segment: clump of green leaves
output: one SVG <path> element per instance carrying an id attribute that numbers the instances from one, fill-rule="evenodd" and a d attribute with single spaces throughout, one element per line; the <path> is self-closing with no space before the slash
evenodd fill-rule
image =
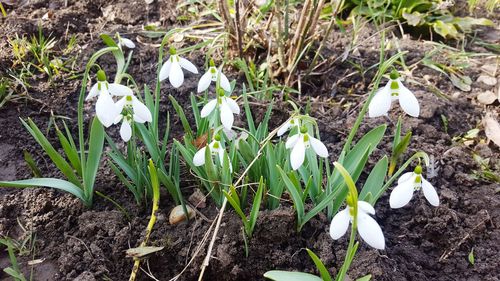
<path id="1" fill-rule="evenodd" d="M 350 10 L 352 15 L 360 15 L 374 20 L 378 22 L 393 21 L 403 22 L 410 26 L 433 30 L 437 34 L 445 38 L 450 38 L 457 39 L 463 37 L 464 33 L 469 33 L 473 31 L 473 27 L 478 25 L 487 26 L 494 26 L 492 21 L 484 18 L 462 17 L 454 16 L 451 10 L 451 5 L 445 1 L 435 0 L 404 0 L 400 1 L 388 0 L 370 0 L 366 1 L 356 0 L 346 0 L 344 8 Z"/>

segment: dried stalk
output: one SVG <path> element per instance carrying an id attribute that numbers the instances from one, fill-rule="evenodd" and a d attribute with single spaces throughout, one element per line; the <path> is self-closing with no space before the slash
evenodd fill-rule
<path id="1" fill-rule="evenodd" d="M 209 263 L 215 242 L 220 226 L 226 205 L 227 205 L 227 197 L 224 197 L 224 200 L 218 215 L 217 217 L 217 221 L 215 229 L 205 257 L 201 267 L 201 271 L 198 280 L 199 281 L 203 280 L 203 276 L 206 269 L 209 265 Z M 279 126 L 269 134 L 267 138 L 263 140 L 255 158 L 252 161 L 234 184 L 234 186 L 238 186 L 247 174 L 254 163 L 258 160 L 261 155 L 263 150 L 274 136 L 275 136 L 279 128 Z"/>

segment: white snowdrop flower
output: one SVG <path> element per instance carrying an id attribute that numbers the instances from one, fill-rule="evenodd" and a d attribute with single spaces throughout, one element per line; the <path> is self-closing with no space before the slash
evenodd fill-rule
<path id="1" fill-rule="evenodd" d="M 159 80 L 162 81 L 168 78 L 171 84 L 176 88 L 180 87 L 184 81 L 184 74 L 182 68 L 183 68 L 193 73 L 197 74 L 198 72 L 196 66 L 186 59 L 179 56 L 176 52 L 176 48 L 170 47 L 170 56 L 166 62 L 165 62 L 161 68 L 159 76 Z"/>
<path id="2" fill-rule="evenodd" d="M 122 121 L 122 124 L 120 130 L 120 135 L 125 142 L 129 141 L 131 137 L 132 133 L 132 129 L 131 124 L 133 122 L 143 123 L 148 122 L 152 122 L 152 115 L 149 109 L 140 101 L 132 94 L 123 96 L 116 104 L 116 106 L 121 114 L 120 113 L 113 123 L 116 124 Z"/>
<path id="3" fill-rule="evenodd" d="M 225 160 L 224 153 L 224 149 L 221 144 L 220 140 L 222 139 L 220 137 L 217 133 L 211 143 L 197 151 L 194 156 L 193 158 L 193 162 L 195 166 L 201 166 L 205 164 L 205 155 L 206 149 L 208 146 L 212 155 L 212 156 L 217 155 L 219 158 L 219 162 L 221 166 L 222 166 Z M 229 165 L 231 172 L 232 170 L 232 166 L 230 162 Z"/>
<path id="4" fill-rule="evenodd" d="M 226 97 L 223 90 L 219 89 L 218 94 L 216 98 L 209 101 L 202 109 L 200 115 L 203 119 L 212 113 L 217 106 L 220 112 L 220 120 L 225 130 L 231 130 L 232 126 L 234 122 L 234 118 L 233 114 L 240 114 L 240 109 L 238 105 L 235 100 L 230 97 Z"/>
<path id="5" fill-rule="evenodd" d="M 219 82 L 222 89 L 227 92 L 231 92 L 231 88 L 230 83 L 228 79 L 222 72 L 222 71 L 216 68 L 213 59 L 211 59 L 210 62 L 210 66 L 207 72 L 203 75 L 202 76 L 199 81 L 197 90 L 199 94 L 200 93 L 206 90 L 207 90 L 211 83 L 212 82 L 216 82 L 216 84 L 220 76 L 220 80 Z"/>
<path id="6" fill-rule="evenodd" d="M 299 133 L 289 137 L 285 145 L 287 149 L 292 149 L 290 155 L 290 159 L 291 165 L 293 170 L 297 170 L 303 164 L 305 156 L 306 150 L 310 147 L 312 147 L 313 151 L 319 156 L 324 158 L 328 157 L 328 151 L 325 145 L 319 140 L 309 135 L 305 126 L 301 127 L 301 128 Z"/>
<path id="7" fill-rule="evenodd" d="M 356 220 L 357 230 L 363 240 L 369 245 L 374 248 L 382 250 L 385 248 L 385 239 L 382 230 L 376 221 L 369 215 L 375 215 L 375 210 L 368 202 L 362 201 L 357 201 L 358 210 Z M 347 208 L 337 213 L 332 220 L 329 231 L 332 238 L 336 240 L 342 237 L 346 233 L 350 222 L 354 221 L 354 207 L 348 204 Z"/>
<path id="8" fill-rule="evenodd" d="M 389 201 L 391 208 L 400 208 L 408 204 L 413 196 L 414 190 L 418 190 L 422 189 L 425 197 L 430 204 L 434 206 L 439 206 L 439 198 L 435 188 L 432 185 L 432 184 L 422 177 L 422 168 L 419 164 L 413 172 L 409 172 L 402 175 L 398 180 L 398 184 L 393 190 L 390 195 Z"/>
<path id="9" fill-rule="evenodd" d="M 135 48 L 135 44 L 132 40 L 119 36 L 121 37 L 118 37 L 119 44 L 120 46 L 124 46 L 130 49 L 134 49 Z"/>
<path id="10" fill-rule="evenodd" d="M 107 83 L 104 71 L 100 70 L 97 73 L 98 82 L 93 85 L 90 90 L 86 100 L 89 100 L 95 97 L 98 97 L 96 104 L 96 114 L 100 122 L 106 127 L 111 126 L 118 115 L 119 115 L 120 111 L 116 106 L 112 98 L 112 95 L 122 96 L 125 95 L 132 95 L 133 91 L 129 87 L 115 83 Z"/>
<path id="11" fill-rule="evenodd" d="M 419 103 L 414 94 L 407 88 L 403 85 L 401 81 L 397 72 L 393 71 L 390 75 L 390 79 L 386 86 L 376 92 L 374 96 L 369 105 L 369 109 L 368 113 L 369 117 L 376 117 L 380 116 L 387 115 L 391 107 L 392 101 L 398 100 L 400 105 L 404 112 L 413 117 L 418 117 L 420 112 L 420 108 Z"/>
<path id="12" fill-rule="evenodd" d="M 281 136 L 294 127 L 300 128 L 300 119 L 297 117 L 291 119 L 286 122 L 278 129 L 277 136 Z"/>

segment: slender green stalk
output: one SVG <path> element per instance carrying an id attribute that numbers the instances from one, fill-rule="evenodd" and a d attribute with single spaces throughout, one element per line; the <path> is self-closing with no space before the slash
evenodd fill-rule
<path id="1" fill-rule="evenodd" d="M 344 262 L 340 271 L 336 278 L 336 281 L 343 281 L 345 280 L 345 276 L 350 266 L 350 262 L 352 254 L 351 254 L 354 250 L 356 237 L 357 229 L 357 220 L 353 219 L 348 247 L 344 261 Z"/>
<path id="2" fill-rule="evenodd" d="M 81 89 L 79 95 L 77 112 L 78 114 L 78 123 L 79 141 L 80 157 L 80 161 L 82 169 L 86 168 L 85 143 L 84 129 L 83 118 L 83 111 L 84 97 L 86 93 L 86 87 L 89 75 L 90 70 L 97 60 L 98 58 L 107 53 L 115 51 L 119 48 L 115 47 L 108 47 L 103 49 L 102 49 L 97 52 L 90 58 L 88 62 L 83 76 Z M 85 179 L 83 176 L 83 186 L 86 187 Z M 86 174 L 83 170 L 81 174 Z"/>
<path id="3" fill-rule="evenodd" d="M 7 14 L 1 2 L 0 3 L 0 10 L 2 14 L 3 17 L 7 17 Z"/>

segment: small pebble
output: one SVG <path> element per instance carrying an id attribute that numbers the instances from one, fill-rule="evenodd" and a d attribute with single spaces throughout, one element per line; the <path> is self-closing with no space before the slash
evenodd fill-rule
<path id="1" fill-rule="evenodd" d="M 186 220 L 186 217 L 184 213 L 183 209 L 181 205 L 179 205 L 172 209 L 172 211 L 170 213 L 169 220 L 170 224 L 174 225 Z M 190 219 L 194 218 L 196 214 L 195 213 L 193 209 L 187 205 L 186 206 L 188 213 L 189 219 Z"/>

